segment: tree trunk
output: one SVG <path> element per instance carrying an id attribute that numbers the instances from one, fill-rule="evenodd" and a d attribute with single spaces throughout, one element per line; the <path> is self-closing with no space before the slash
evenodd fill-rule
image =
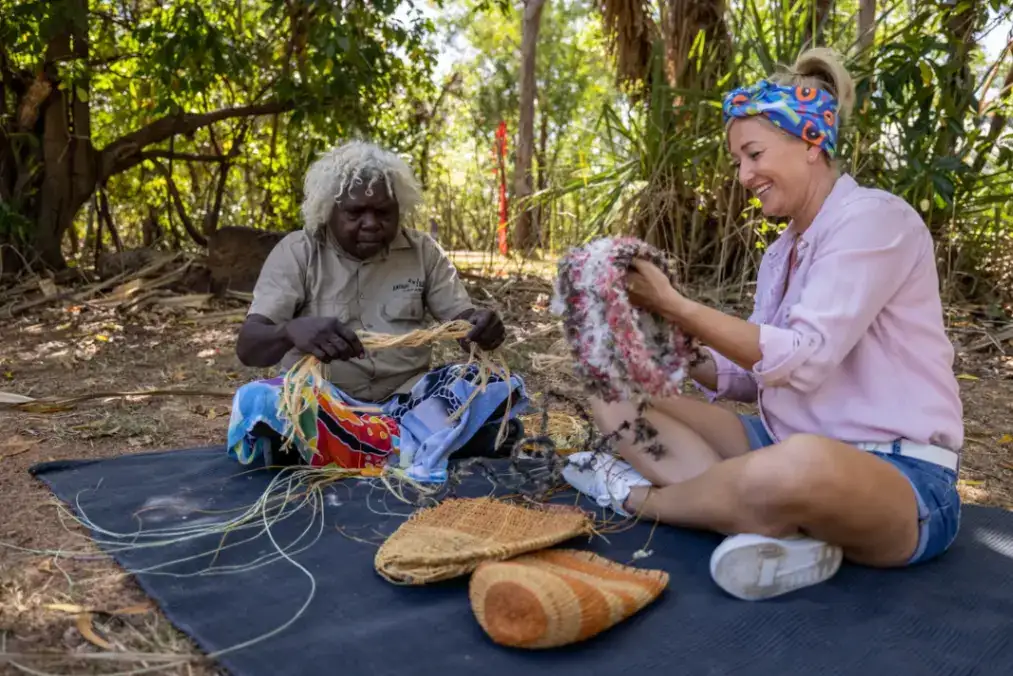
<path id="1" fill-rule="evenodd" d="M 538 147 L 535 153 L 535 159 L 537 166 L 537 188 L 539 192 L 544 191 L 548 185 L 547 151 L 548 135 L 548 113 L 544 110 L 540 110 L 540 125 Z M 543 206 L 539 204 L 534 211 L 534 230 L 538 245 L 543 247 L 547 244 L 545 210 Z"/>
<path id="2" fill-rule="evenodd" d="M 662 23 L 664 46 L 664 75 L 668 86 L 683 89 L 710 90 L 725 72 L 724 67 L 730 53 L 730 40 L 725 20 L 726 0 L 707 2 L 699 0 L 668 0 L 663 4 Z M 701 32 L 705 52 L 700 59 L 692 50 Z M 677 97 L 674 104 L 681 105 L 681 97 Z"/>
<path id="3" fill-rule="evenodd" d="M 170 201 L 174 205 L 184 229 L 191 239 L 200 246 L 206 248 L 208 244 L 207 240 L 203 235 L 194 225 L 187 213 L 180 194 L 173 178 L 171 170 L 156 160 L 152 159 L 150 161 L 153 165 L 162 175 L 166 182 Z"/>
<path id="4" fill-rule="evenodd" d="M 812 0 L 813 4 L 809 13 L 805 28 L 804 44 L 810 47 L 822 46 L 824 40 L 825 28 L 834 5 L 834 0 Z"/>
<path id="5" fill-rule="evenodd" d="M 873 47 L 875 41 L 876 21 L 876 0 L 860 0 L 860 5 L 858 17 L 858 44 L 860 53 L 865 54 Z"/>
<path id="6" fill-rule="evenodd" d="M 533 228 L 532 210 L 525 201 L 532 193 L 532 182 L 531 169 L 534 146 L 534 121 L 536 90 L 536 67 L 537 45 L 542 11 L 546 0 L 525 0 L 522 28 L 520 100 L 519 122 L 515 169 L 515 198 L 521 209 L 518 214 L 515 231 L 515 247 L 522 251 L 528 251 L 535 246 L 538 237 Z"/>
<path id="7" fill-rule="evenodd" d="M 90 200 L 98 185 L 103 184 L 112 176 L 137 166 L 146 156 L 145 148 L 165 141 L 178 134 L 189 134 L 224 120 L 274 114 L 293 110 L 293 100 L 277 100 L 196 114 L 179 112 L 164 116 L 117 139 L 100 150 L 94 147 L 91 140 L 89 82 L 86 69 L 74 69 L 68 65 L 86 63 L 89 57 L 88 0 L 50 0 L 63 5 L 50 38 L 37 76 L 13 72 L 0 49 L 0 103 L 4 108 L 0 117 L 0 197 L 8 208 L 0 213 L 0 225 L 5 233 L 0 242 L 12 246 L 3 250 L 1 262 L 5 270 L 26 264 L 57 269 L 66 267 L 60 244 L 79 210 Z M 81 73 L 71 80 L 70 73 Z"/>

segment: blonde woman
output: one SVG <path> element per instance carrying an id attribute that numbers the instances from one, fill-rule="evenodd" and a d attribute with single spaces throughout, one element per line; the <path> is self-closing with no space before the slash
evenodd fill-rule
<path id="1" fill-rule="evenodd" d="M 729 93 L 724 100 L 728 145 L 742 185 L 760 200 L 765 216 L 790 218 L 790 225 L 765 253 L 758 275 L 754 311 L 748 322 L 681 296 L 654 265 L 639 261 L 628 288 L 633 303 L 660 313 L 708 346 L 709 357 L 691 376 L 710 397 L 759 403 L 759 416 L 739 416 L 725 408 L 684 397 L 654 401 L 646 414 L 667 451 L 659 460 L 628 439 L 618 444 L 622 460 L 601 456 L 575 458 L 564 474 L 573 486 L 622 514 L 638 513 L 669 524 L 730 534 L 711 556 L 711 575 L 720 588 L 741 599 L 761 600 L 827 580 L 836 573 L 843 559 L 870 566 L 899 567 L 929 560 L 948 549 L 960 526 L 960 501 L 955 487 L 963 438 L 962 407 L 952 365 L 954 353 L 945 333 L 932 238 L 919 215 L 898 196 L 859 185 L 836 165 L 838 126 L 855 101 L 853 81 L 832 51 L 814 49 L 802 55 L 791 71 Z M 637 415 L 631 403 L 606 404 L 591 402 L 597 424 L 609 433 Z"/>

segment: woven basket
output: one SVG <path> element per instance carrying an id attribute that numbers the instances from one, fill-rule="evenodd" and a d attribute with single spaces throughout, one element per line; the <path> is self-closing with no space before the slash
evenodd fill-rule
<path id="1" fill-rule="evenodd" d="M 380 576 L 396 584 L 420 585 L 469 574 L 483 561 L 502 560 L 557 544 L 577 536 L 590 534 L 593 528 L 590 516 L 577 508 L 557 505 L 530 508 L 487 498 L 474 499 L 450 499 L 433 508 L 418 511 L 384 542 L 375 556 L 375 567 Z"/>
<path id="2" fill-rule="evenodd" d="M 669 576 L 665 571 L 637 569 L 613 562 L 590 552 L 559 549 L 541 551 L 503 562 L 483 563 L 472 575 L 469 592 L 472 608 L 479 623 L 492 640 L 501 645 L 531 649 L 557 647 L 585 640 L 613 626 L 642 609 L 658 597 L 668 584 Z"/>

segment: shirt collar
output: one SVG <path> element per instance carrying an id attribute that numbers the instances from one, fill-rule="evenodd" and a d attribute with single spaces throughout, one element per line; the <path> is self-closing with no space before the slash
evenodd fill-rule
<path id="1" fill-rule="evenodd" d="M 824 201 L 812 223 L 799 237 L 800 243 L 812 245 L 819 236 L 822 229 L 829 223 L 833 221 L 833 215 L 838 212 L 839 208 L 853 191 L 859 187 L 856 181 L 848 173 L 842 173 L 838 178 L 831 192 Z"/>
<path id="2" fill-rule="evenodd" d="M 391 244 L 389 248 L 392 250 L 407 249 L 411 247 L 410 243 L 406 235 L 405 235 L 403 226 L 398 228 L 398 232 Z"/>
<path id="3" fill-rule="evenodd" d="M 798 244 L 800 252 L 815 243 L 825 225 L 833 221 L 832 216 L 853 190 L 859 187 L 853 178 L 848 174 L 842 173 L 838 178 L 831 192 L 827 197 L 809 228 L 798 236 Z M 791 248 L 795 245 L 796 233 L 791 223 L 769 247 L 769 254 L 777 258 L 788 255 Z"/>

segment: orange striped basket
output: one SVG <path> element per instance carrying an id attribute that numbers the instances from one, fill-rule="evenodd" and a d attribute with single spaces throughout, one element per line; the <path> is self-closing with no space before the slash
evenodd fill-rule
<path id="1" fill-rule="evenodd" d="M 617 563 L 590 552 L 565 549 L 547 549 L 506 561 L 482 563 L 471 576 L 469 592 L 472 609 L 481 627 L 494 642 L 510 647 L 536 649 L 557 647 L 585 640 L 606 630 L 634 614 L 655 600 L 668 585 L 669 577 L 665 571 L 637 569 Z"/>

